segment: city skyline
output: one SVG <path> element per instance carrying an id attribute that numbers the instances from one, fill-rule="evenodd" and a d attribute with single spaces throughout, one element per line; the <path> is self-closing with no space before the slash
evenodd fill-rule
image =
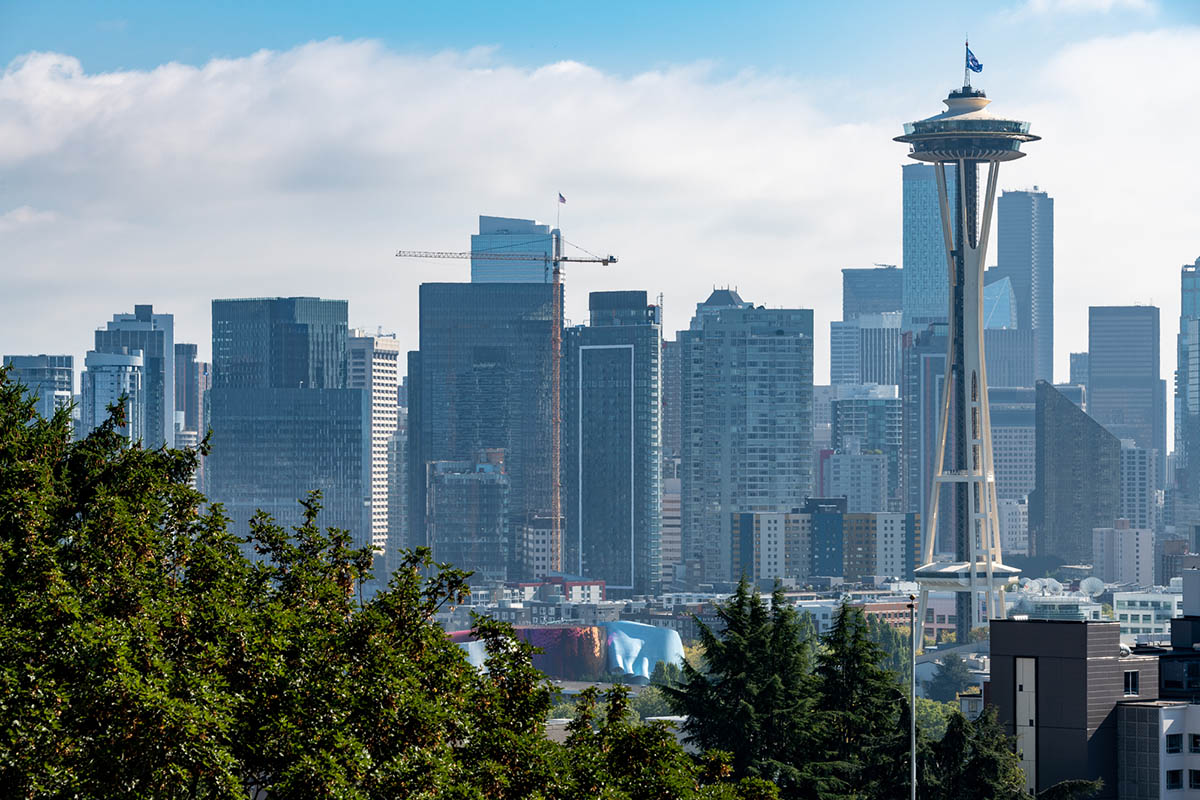
<path id="1" fill-rule="evenodd" d="M 776 60 L 693 39 L 690 58 L 677 43 L 655 58 L 642 49 L 617 66 L 568 35 L 534 55 L 520 49 L 528 39 L 510 24 L 466 34 L 470 41 L 499 48 L 430 53 L 419 29 L 408 40 L 383 25 L 377 41 L 328 39 L 363 33 L 309 19 L 260 41 L 274 50 L 196 37 L 210 48 L 121 56 L 117 32 L 87 44 L 40 35 L 31 11 L 0 42 L 0 58 L 17 58 L 0 79 L 15 132 L 0 147 L 8 178 L 0 189 L 0 239 L 16 266 L 0 306 L 0 337 L 6 352 L 68 353 L 82 365 L 86 339 L 112 309 L 149 301 L 177 318 L 176 340 L 196 342 L 207 359 L 206 303 L 214 296 L 306 295 L 349 299 L 353 325 L 395 330 L 404 349 L 415 348 L 418 284 L 468 278 L 465 262 L 396 262 L 397 247 L 465 249 L 479 215 L 525 216 L 552 225 L 560 190 L 566 240 L 622 257 L 614 267 L 569 273 L 566 319 L 583 320 L 589 291 L 633 288 L 664 296 L 664 338 L 685 328 L 690 309 L 716 286 L 735 286 L 778 307 L 812 307 L 818 337 L 813 371 L 821 384 L 829 368 L 823 334 L 840 314 L 840 269 L 901 262 L 901 158 L 885 145 L 895 120 L 935 107 L 925 95 L 880 72 L 867 82 L 856 57 Z M 1168 320 L 1177 316 L 1176 268 L 1195 259 L 1188 212 L 1195 197 L 1185 123 L 1167 132 L 1154 124 L 1152 109 L 1168 105 L 1190 115 L 1192 86 L 1164 82 L 1200 43 L 1194 10 L 1182 4 L 1074 3 L 1075 11 L 1014 4 L 983 19 L 973 46 L 986 67 L 978 82 L 1015 112 L 1036 120 L 1048 143 L 1039 162 L 1006 171 L 1001 190 L 1041 187 L 1056 199 L 1056 375 L 1067 375 L 1068 352 L 1085 350 L 1087 306 L 1153 301 Z M 922 53 L 901 71 L 910 86 L 953 86 L 961 39 L 922 30 Z M 868 47 L 867 64 L 910 51 L 917 29 L 906 22 L 897 38 Z M 823 11 L 793 33 L 804 42 L 845 27 L 841 16 Z M 1148 156 L 1125 164 L 1109 158 L 1116 136 L 1137 135 Z M 1081 123 L 1100 117 L 1124 120 L 1120 131 L 1078 133 Z M 1134 268 L 1140 276 L 1132 291 L 1119 281 Z M 126 30 L 146 30 L 134 8 Z M 1150 241 L 1140 234 L 1150 226 L 1164 233 Z M 1165 346 L 1163 375 L 1175 366 Z"/>

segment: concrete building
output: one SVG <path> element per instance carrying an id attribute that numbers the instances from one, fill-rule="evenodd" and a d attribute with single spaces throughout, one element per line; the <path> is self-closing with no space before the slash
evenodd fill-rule
<path id="1" fill-rule="evenodd" d="M 590 325 L 568 329 L 564 338 L 563 379 L 563 419 L 564 517 L 563 568 L 570 573 L 604 581 L 610 593 L 657 594 L 661 579 L 661 522 L 662 484 L 660 362 L 662 349 L 660 307 L 648 303 L 645 291 L 593 292 L 589 297 Z"/>
<path id="2" fill-rule="evenodd" d="M 502 450 L 509 487 L 509 530 L 522 531 L 550 513 L 552 489 L 550 416 L 552 377 L 551 349 L 553 310 L 553 285 L 541 283 L 428 283 L 420 286 L 420 349 L 408 355 L 408 471 L 409 475 L 408 536 L 414 545 L 426 542 L 425 516 L 427 488 L 424 484 L 428 463 L 435 461 L 469 462 L 486 450 Z M 524 557 L 514 549 L 505 570 L 516 579 Z M 551 554 L 551 565 L 561 565 L 561 553 Z M 500 565 L 491 565 L 489 571 L 499 573 Z"/>
<path id="3" fill-rule="evenodd" d="M 1063 780 L 1103 778 L 1104 784 L 1098 798 L 1117 798 L 1117 705 L 1128 699 L 1152 700 L 1158 698 L 1158 661 L 1152 656 L 1122 656 L 1119 626 L 1114 622 L 993 619 L 990 624 L 991 673 L 989 695 L 1008 734 L 1014 737 L 1029 791 L 1036 794 Z"/>
<path id="4" fill-rule="evenodd" d="M 900 380 L 901 360 L 901 312 L 886 312 L 877 314 L 861 314 L 851 320 L 831 322 L 831 384 L 838 385 L 871 383 L 878 384 L 898 384 Z"/>
<path id="5" fill-rule="evenodd" d="M 832 452 L 822 462 L 822 479 L 821 484 L 823 496 L 846 498 L 847 510 L 852 513 L 887 511 L 891 506 L 889 499 L 888 465 L 886 456 L 880 453 L 864 453 L 856 446 L 845 452 Z"/>
<path id="6" fill-rule="evenodd" d="M 1111 527 L 1098 527 L 1093 529 L 1093 562 L 1095 574 L 1106 583 L 1121 584 L 1131 584 L 1138 587 L 1148 587 L 1154 583 L 1154 531 L 1146 528 L 1132 527 L 1128 519 L 1116 519 Z"/>
<path id="7" fill-rule="evenodd" d="M 704 581 L 728 581 L 736 577 L 732 571 L 730 523 L 733 514 L 749 511 L 785 511 L 798 506 L 811 494 L 814 483 L 812 442 L 813 424 L 813 334 L 811 310 L 750 307 L 733 291 L 717 290 L 700 306 L 689 330 L 680 332 L 683 407 L 681 475 L 684 559 L 700 563 Z"/>
<path id="8" fill-rule="evenodd" d="M 550 227 L 533 220 L 480 215 L 479 220 L 479 232 L 471 236 L 471 253 L 495 253 L 499 255 L 541 256 L 543 260 L 508 260 L 473 254 L 471 260 L 471 283 L 551 283 L 553 248 Z"/>
<path id="9" fill-rule="evenodd" d="M 919 510 L 924 520 L 928 518 L 941 408 L 941 401 L 945 367 L 946 343 L 945 324 L 928 326 L 925 330 L 904 334 L 904 370 L 901 388 L 903 415 L 903 485 L 906 510 Z M 938 552 L 944 552 L 953 546 L 940 536 L 935 543 Z M 943 500 L 943 513 L 949 513 L 949 497 Z"/>
<path id="10" fill-rule="evenodd" d="M 1088 353 L 1084 352 L 1069 353 L 1069 384 L 1082 386 L 1086 389 L 1088 377 Z"/>
<path id="11" fill-rule="evenodd" d="M 1160 376 L 1159 354 L 1160 350 L 1159 308 L 1152 306 L 1089 307 L 1088 392 L 1088 413 L 1119 439 L 1132 439 L 1138 447 L 1156 451 L 1158 456 L 1155 487 L 1163 487 L 1165 478 L 1166 428 L 1166 387 Z"/>
<path id="12" fill-rule="evenodd" d="M 679 459 L 681 455 L 681 405 L 682 401 L 680 349 L 678 341 L 663 340 L 662 344 L 661 361 L 661 446 L 664 463 Z"/>
<path id="13" fill-rule="evenodd" d="M 306 297 L 221 299 L 212 301 L 213 386 L 208 395 L 213 447 L 205 465 L 210 499 L 224 503 L 233 531 L 244 537 L 249 531 L 249 520 L 260 508 L 285 527 L 301 523 L 303 513 L 298 501 L 314 489 L 322 491 L 319 526 L 348 529 L 356 548 L 373 545 L 370 504 L 372 494 L 371 399 L 365 390 L 348 388 L 348 302 Z"/>
<path id="14" fill-rule="evenodd" d="M 36 403 L 35 410 L 42 418 L 50 419 L 59 409 L 69 407 L 74 398 L 74 358 L 69 355 L 4 355 L 3 365 L 10 368 L 9 380 L 23 384 Z"/>
<path id="15" fill-rule="evenodd" d="M 1022 501 L 1036 486 L 1036 394 L 1033 388 L 990 387 L 989 393 L 997 500 Z"/>
<path id="16" fill-rule="evenodd" d="M 1184 603 L 1183 597 L 1182 578 L 1172 579 L 1169 586 L 1151 587 L 1143 591 L 1114 592 L 1113 597 L 1114 616 L 1120 625 L 1122 641 L 1131 644 L 1138 642 L 1163 642 L 1169 640 L 1171 620 L 1182 616 Z"/>
<path id="17" fill-rule="evenodd" d="M 391 488 L 389 450 L 398 427 L 401 347 L 395 336 L 374 335 L 363 329 L 350 330 L 348 356 L 348 388 L 361 390 L 368 395 L 370 407 L 370 468 L 371 478 L 370 505 L 371 543 L 378 551 L 383 564 L 387 563 L 391 514 Z"/>
<path id="18" fill-rule="evenodd" d="M 126 354 L 140 351 L 143 359 L 144 443 L 149 447 L 174 446 L 175 416 L 175 358 L 173 314 L 155 314 L 151 305 L 135 305 L 133 314 L 115 314 L 104 330 L 95 331 L 95 353 Z"/>
<path id="19" fill-rule="evenodd" d="M 1032 191 L 1003 191 L 998 199 L 997 256 L 996 277 L 1011 280 L 1016 300 L 1018 329 L 1030 331 L 1032 335 L 1033 378 L 1053 383 L 1054 265 L 1054 200 L 1035 186 Z"/>
<path id="20" fill-rule="evenodd" d="M 896 385 L 861 384 L 836 387 L 836 394 L 831 402 L 831 447 L 842 454 L 877 453 L 884 457 L 886 464 L 885 504 L 881 506 L 852 509 L 866 511 L 901 511 L 904 503 L 902 479 L 903 409 Z M 836 497 L 841 492 L 829 489 Z"/>
<path id="21" fill-rule="evenodd" d="M 1034 333 L 1027 329 L 1015 328 L 993 328 L 984 330 L 984 339 L 989 387 L 1032 387 L 1034 383 Z"/>
<path id="22" fill-rule="evenodd" d="M 1130 521 L 1132 527 L 1156 531 L 1160 528 L 1158 492 L 1155 486 L 1158 452 L 1137 447 L 1132 440 L 1126 439 L 1121 441 L 1120 468 L 1120 516 Z"/>
<path id="23" fill-rule="evenodd" d="M 663 478 L 660 548 L 660 560 L 662 568 L 661 583 L 665 586 L 671 586 L 675 583 L 677 567 L 683 562 L 681 530 L 681 480 L 677 477 Z"/>
<path id="24" fill-rule="evenodd" d="M 94 351 L 87 351 L 81 379 L 80 424 L 76 431 L 77 438 L 82 438 L 108 419 L 110 406 L 123 404 L 125 425 L 117 431 L 133 442 L 144 441 L 146 417 L 145 376 L 145 361 L 140 349 L 121 353 L 101 353 Z"/>
<path id="25" fill-rule="evenodd" d="M 1030 551 L 1032 555 L 1074 564 L 1092 563 L 1092 529 L 1109 525 L 1119 516 L 1120 494 L 1120 441 L 1056 388 L 1040 381 L 1036 388 L 1036 486 L 1029 498 Z"/>
<path id="26" fill-rule="evenodd" d="M 1000 530 L 1003 552 L 1014 555 L 1027 556 L 1029 552 L 1028 505 L 1024 499 L 1019 500 L 1000 498 L 998 504 Z"/>

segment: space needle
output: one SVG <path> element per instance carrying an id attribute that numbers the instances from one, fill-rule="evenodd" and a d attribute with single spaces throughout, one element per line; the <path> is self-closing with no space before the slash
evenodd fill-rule
<path id="1" fill-rule="evenodd" d="M 929 590 L 956 592 L 956 642 L 965 643 L 972 628 L 980 620 L 980 594 L 984 595 L 986 619 L 1004 616 L 1004 590 L 1016 582 L 1020 571 L 1002 563 L 1000 544 L 984 345 L 984 324 L 982 303 L 983 273 L 1000 163 L 1021 158 L 1020 144 L 1041 138 L 1029 133 L 1029 123 L 995 116 L 986 109 L 990 102 L 984 91 L 970 86 L 970 72 L 982 72 L 982 66 L 967 47 L 963 88 L 949 92 L 945 112 L 904 126 L 904 134 L 894 139 L 910 145 L 909 158 L 934 164 L 948 272 L 949 298 L 949 335 L 929 516 L 924 529 L 920 566 L 914 571 L 920 590 L 918 620 L 923 634 Z M 943 527 L 953 542 L 953 560 L 934 561 L 935 542 Z M 950 493 L 950 520 L 938 518 L 943 488 Z M 957 176 L 952 197 L 947 194 L 946 165 L 954 166 Z M 986 186 L 980 203 L 979 165 L 987 165 Z M 957 220 L 950 214 L 951 203 L 955 204 Z"/>

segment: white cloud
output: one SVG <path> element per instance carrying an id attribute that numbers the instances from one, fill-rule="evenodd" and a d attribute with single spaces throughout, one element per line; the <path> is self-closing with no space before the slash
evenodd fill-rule
<path id="1" fill-rule="evenodd" d="M 0 235 L 27 226 L 53 222 L 58 217 L 54 212 L 37 210 L 29 206 L 25 205 L 10 210 L 0 215 Z"/>
<path id="2" fill-rule="evenodd" d="M 0 352 L 83 352 L 100 322 L 143 301 L 176 314 L 178 335 L 207 349 L 211 297 L 308 293 L 351 300 L 351 323 L 396 329 L 408 346 L 416 346 L 416 288 L 422 281 L 467 279 L 466 263 L 396 260 L 396 248 L 465 249 L 477 214 L 552 217 L 559 190 L 569 197 L 562 221 L 567 239 L 622 258 L 614 268 L 577 267 L 568 278 L 568 317 L 584 320 L 587 290 L 637 287 L 665 295 L 668 329 L 680 329 L 714 285 L 734 284 L 755 303 L 817 308 L 817 378 L 828 374 L 828 322 L 840 312 L 840 267 L 900 262 L 900 166 L 905 149 L 891 140 L 904 120 L 935 112 L 940 85 L 914 91 L 896 76 L 889 95 L 840 96 L 837 115 L 800 78 L 750 73 L 719 79 L 702 63 L 619 77 L 571 60 L 519 70 L 485 50 L 421 57 L 399 54 L 372 42 L 332 40 L 193 67 L 170 63 L 153 70 L 89 74 L 71 56 L 36 52 L 14 62 L 0 77 L 0 208 L 55 208 L 57 216 L 7 230 L 0 260 L 6 291 L 0 293 Z M 1086 341 L 1086 304 L 1152 298 L 1164 305 L 1165 343 L 1177 301 L 1177 268 L 1200 253 L 1194 218 L 1200 157 L 1190 143 L 1200 123 L 1200 88 L 1162 77 L 1186 74 L 1200 34 L 1190 30 L 1098 40 L 1069 48 L 1004 85 L 988 85 L 998 112 L 1030 118 L 1045 140 L 1029 147 L 1030 157 L 1005 169 L 1002 187 L 1039 183 L 1057 198 L 1058 319 L 1060 364 Z"/>
<path id="3" fill-rule="evenodd" d="M 1125 10 L 1143 12 L 1154 12 L 1158 5 L 1152 0 L 1026 0 L 1017 10 L 1017 14 L 1039 15 L 1069 13 L 1099 13 L 1106 14 L 1115 10 Z"/>

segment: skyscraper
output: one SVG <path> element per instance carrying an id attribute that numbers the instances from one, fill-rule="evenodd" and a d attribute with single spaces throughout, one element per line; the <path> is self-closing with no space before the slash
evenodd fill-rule
<path id="1" fill-rule="evenodd" d="M 1121 446 L 1120 441 L 1055 387 L 1040 380 L 1036 386 L 1036 486 L 1029 498 L 1029 527 L 1031 555 L 1070 564 L 1091 563 L 1092 532 L 1093 528 L 1110 527 L 1119 514 Z"/>
<path id="2" fill-rule="evenodd" d="M 364 390 L 370 399 L 371 453 L 371 543 L 382 552 L 387 553 L 391 513 L 389 485 L 389 446 L 397 429 L 398 419 L 400 345 L 394 336 L 373 335 L 364 330 L 356 329 L 350 332 L 348 356 L 348 388 Z"/>
<path id="3" fill-rule="evenodd" d="M 904 370 L 901 389 L 903 411 L 904 459 L 903 483 L 905 502 L 904 510 L 920 512 L 922 521 L 930 518 L 928 505 L 931 495 L 945 367 L 946 343 L 946 325 L 942 323 L 927 326 L 924 330 L 904 333 L 903 348 Z M 939 541 L 936 548 L 940 553 L 950 546 Z"/>
<path id="4" fill-rule="evenodd" d="M 1034 388 L 1016 388 L 997 386 L 989 388 L 990 413 L 998 500 L 1022 501 L 1036 486 L 1035 448 L 1036 444 L 1036 393 Z"/>
<path id="5" fill-rule="evenodd" d="M 564 340 L 563 387 L 564 554 L 564 571 L 605 581 L 608 591 L 655 594 L 661 580 L 661 513 L 662 487 L 660 357 L 662 349 L 660 308 L 648 303 L 645 291 L 592 292 L 589 297 L 590 325 L 568 329 Z"/>
<path id="6" fill-rule="evenodd" d="M 108 407 L 123 403 L 125 425 L 117 431 L 133 442 L 145 441 L 145 424 L 146 412 L 144 359 L 139 349 L 127 352 L 107 353 L 88 351 L 85 357 L 85 368 L 81 374 L 80 426 L 76 433 L 77 438 L 83 438 L 107 419 L 109 415 Z"/>
<path id="7" fill-rule="evenodd" d="M 1087 386 L 1088 374 L 1088 352 L 1069 353 L 1069 383 L 1073 385 Z"/>
<path id="8" fill-rule="evenodd" d="M 894 266 L 880 266 L 882 267 L 855 269 L 851 268 L 842 269 L 842 295 L 843 303 L 842 320 L 847 321 L 855 319 L 862 315 L 901 311 L 903 296 L 903 271 Z"/>
<path id="9" fill-rule="evenodd" d="M 480 215 L 479 220 L 479 233 L 471 235 L 471 253 L 495 253 L 500 256 L 517 254 L 543 256 L 545 261 L 509 260 L 476 256 L 471 257 L 471 283 L 550 283 L 552 279 L 551 264 L 553 249 L 550 226 L 531 220 Z"/>
<path id="10" fill-rule="evenodd" d="M 470 462 L 482 451 L 502 450 L 509 488 L 508 509 L 511 550 L 504 565 L 458 564 L 463 569 L 482 569 L 498 575 L 501 566 L 513 579 L 520 576 L 521 566 L 515 543 L 523 538 L 524 529 L 550 512 L 552 487 L 550 449 L 552 285 L 544 283 L 428 283 L 420 286 L 420 350 L 409 354 L 408 465 L 408 537 L 413 544 L 426 543 L 427 464 L 436 461 Z"/>
<path id="11" fill-rule="evenodd" d="M 73 402 L 74 382 L 73 357 L 69 355 L 4 355 L 3 366 L 10 367 L 9 380 L 23 384 L 36 402 L 36 410 L 39 415 L 48 419 L 59 409 L 68 407 Z"/>
<path id="12" fill-rule="evenodd" d="M 987 620 L 1003 614 L 1002 589 L 1016 580 L 1017 571 L 1001 562 L 989 413 L 982 301 L 987 245 L 1000 163 L 1022 157 L 1020 145 L 1041 138 L 1028 134 L 1029 123 L 996 117 L 985 109 L 990 102 L 984 92 L 965 83 L 961 90 L 952 91 L 945 101 L 947 112 L 906 125 L 898 141 L 910 144 L 909 158 L 932 164 L 942 224 L 941 252 L 950 267 L 946 282 L 949 343 L 946 367 L 947 392 L 940 428 L 945 448 L 939 455 L 934 477 L 934 496 L 938 498 L 942 485 L 954 499 L 953 519 L 943 520 L 935 500 L 923 554 L 924 565 L 914 572 L 922 588 L 919 615 L 923 622 L 929 588 L 955 591 L 958 641 L 965 641 L 979 617 L 978 594 L 984 593 Z M 953 533 L 955 554 L 953 562 L 933 562 L 934 544 L 940 521 Z M 955 166 L 958 182 L 951 194 L 946 176 L 946 166 Z M 986 190 L 980 198 L 978 165 L 987 164 Z M 949 209 L 959 210 L 956 218 Z"/>
<path id="13" fill-rule="evenodd" d="M 812 310 L 753 307 L 730 290 L 716 290 L 698 309 L 690 330 L 679 333 L 683 371 L 682 462 L 681 466 L 683 546 L 685 560 L 699 564 L 705 581 L 730 581 L 733 577 L 731 559 L 731 514 L 759 510 L 789 510 L 800 505 L 812 493 L 813 337 Z"/>
<path id="14" fill-rule="evenodd" d="M 174 446 L 175 416 L 175 360 L 173 314 L 154 314 L 152 305 L 135 305 L 133 314 L 115 314 L 104 330 L 95 331 L 95 349 L 96 353 L 131 354 L 136 350 L 141 352 L 143 372 L 144 418 L 142 427 L 145 444 L 150 447 Z"/>
<path id="15" fill-rule="evenodd" d="M 213 387 L 209 392 L 212 450 L 205 463 L 210 499 L 224 503 L 234 531 L 245 536 L 249 520 L 260 508 L 285 527 L 300 523 L 302 515 L 298 501 L 313 489 L 322 491 L 319 526 L 348 529 L 357 548 L 371 545 L 371 407 L 368 393 L 347 387 L 348 338 L 347 301 L 305 297 L 284 298 L 222 299 L 212 301 Z"/>
<path id="16" fill-rule="evenodd" d="M 1158 451 L 1156 485 L 1163 486 L 1166 445 L 1166 384 L 1160 377 L 1159 308 L 1152 306 L 1089 307 L 1088 412 L 1119 439 L 1130 438 L 1137 446 Z"/>
<path id="17" fill-rule="evenodd" d="M 1119 517 L 1128 520 L 1134 528 L 1156 531 L 1159 526 L 1157 492 L 1155 486 L 1157 452 L 1136 446 L 1131 440 L 1122 440 L 1120 458 L 1120 492 Z"/>
<path id="18" fill-rule="evenodd" d="M 919 163 L 902 165 L 903 213 L 903 267 L 902 271 L 903 293 L 902 302 L 904 331 L 923 330 L 929 323 L 947 320 L 948 288 L 947 266 L 934 164 Z M 956 170 L 952 167 L 946 170 L 949 195 L 956 196 Z M 951 203 L 951 226 L 957 226 L 958 209 Z"/>
<path id="19" fill-rule="evenodd" d="M 1177 488 L 1190 500 L 1200 500 L 1200 257 L 1194 263 L 1181 267 L 1181 309 L 1177 339 L 1177 362 L 1174 380 L 1175 397 L 1174 451 Z"/>
<path id="20" fill-rule="evenodd" d="M 831 322 L 831 385 L 872 383 L 898 385 L 900 378 L 901 344 L 901 314 L 897 312 L 859 314 L 852 320 Z"/>
<path id="21" fill-rule="evenodd" d="M 832 402 L 832 447 L 842 454 L 851 454 L 855 452 L 876 453 L 883 457 L 885 468 L 884 504 L 870 508 L 860 508 L 856 505 L 851 506 L 851 511 L 901 511 L 903 504 L 901 477 L 902 473 L 903 417 L 902 403 L 895 385 L 868 384 L 855 386 L 839 386 Z M 837 489 L 831 489 L 832 496 L 837 496 Z"/>
<path id="22" fill-rule="evenodd" d="M 433 558 L 440 562 L 448 562 L 472 571 L 471 583 L 503 582 L 512 578 L 506 565 L 514 548 L 508 510 L 510 483 L 504 468 L 503 451 L 489 450 L 466 462 L 435 461 L 427 463 L 425 479 L 428 539 Z"/>
<path id="23" fill-rule="evenodd" d="M 987 376 L 989 386 L 1020 387 L 1032 388 L 1034 384 L 1033 335 L 1028 329 L 1004 328 L 1006 329 L 985 329 L 983 338 L 986 352 Z"/>
<path id="24" fill-rule="evenodd" d="M 681 447 L 681 374 L 680 349 L 678 341 L 663 340 L 662 345 L 661 370 L 662 440 L 661 444 L 664 462 L 679 458 Z"/>
<path id="25" fill-rule="evenodd" d="M 996 268 L 997 278 L 1008 278 L 1012 284 L 1017 303 L 1017 328 L 1032 330 L 1035 379 L 1053 383 L 1053 363 L 1054 217 L 1054 200 L 1035 186 L 1033 191 L 1003 191 L 998 201 L 998 263 Z"/>

